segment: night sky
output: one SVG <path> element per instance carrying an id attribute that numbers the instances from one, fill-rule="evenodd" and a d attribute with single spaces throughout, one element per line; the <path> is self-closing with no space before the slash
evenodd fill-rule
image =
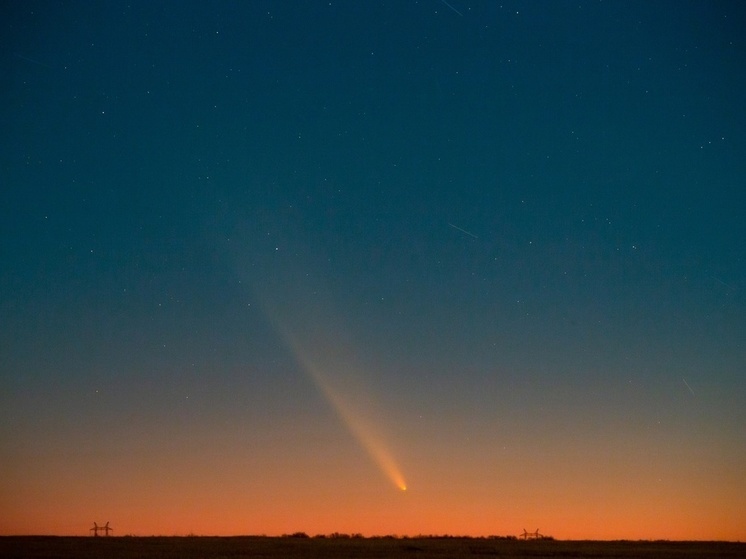
<path id="1" fill-rule="evenodd" d="M 513 535 L 536 529 L 558 538 L 746 539 L 746 8 L 742 2 L 642 1 L 333 0 L 217 2 L 4 2 L 0 29 L 0 534 L 86 535 L 92 523 L 110 521 L 115 535 L 258 534 L 310 533 Z"/>

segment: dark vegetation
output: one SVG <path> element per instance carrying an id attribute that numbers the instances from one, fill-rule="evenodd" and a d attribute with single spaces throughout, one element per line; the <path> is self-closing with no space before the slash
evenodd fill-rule
<path id="1" fill-rule="evenodd" d="M 478 557 L 489 558 L 612 558 L 646 558 L 667 559 L 690 558 L 746 558 L 746 544 L 723 542 L 615 541 L 611 542 L 587 541 L 560 541 L 548 540 L 522 541 L 514 538 L 414 537 L 383 537 L 365 538 L 358 534 L 337 534 L 309 537 L 306 533 L 298 532 L 282 537 L 243 536 L 239 537 L 98 537 L 8 536 L 0 538 L 0 557 L 8 559 L 123 559 L 127 558 L 160 559 L 174 559 L 311 558 L 410 559 Z"/>

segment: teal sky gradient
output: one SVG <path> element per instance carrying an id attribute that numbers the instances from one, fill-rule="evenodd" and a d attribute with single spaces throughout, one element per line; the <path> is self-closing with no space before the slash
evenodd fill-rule
<path id="1" fill-rule="evenodd" d="M 315 2 L 22 2 L 3 6 L 0 27 L 0 507 L 0 534 L 86 534 L 91 521 L 111 521 L 117 534 L 219 534 L 315 532 L 510 534 L 537 527 L 559 538 L 745 539 L 746 462 L 746 109 L 746 12 L 740 2 L 497 2 L 424 0 Z M 409 490 L 401 495 L 366 451 L 365 435 L 346 424 L 330 394 L 343 394 L 347 417 L 360 416 L 400 468 Z"/>

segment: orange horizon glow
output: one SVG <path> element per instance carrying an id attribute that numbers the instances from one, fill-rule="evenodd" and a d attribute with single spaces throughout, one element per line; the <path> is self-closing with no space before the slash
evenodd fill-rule
<path id="1" fill-rule="evenodd" d="M 743 541 L 746 536 L 738 501 L 725 497 L 708 501 L 694 497 L 701 507 L 692 509 L 692 497 L 654 493 L 654 485 L 639 481 L 637 492 L 628 487 L 608 488 L 598 495 L 597 478 L 585 478 L 589 490 L 578 492 L 575 486 L 558 493 L 555 480 L 542 482 L 535 467 L 523 469 L 524 479 L 536 479 L 534 487 L 516 482 L 505 488 L 491 479 L 480 481 L 486 470 L 458 470 L 464 477 L 461 483 L 449 483 L 443 475 L 419 469 L 417 488 L 405 493 L 389 491 L 378 482 L 360 483 L 376 473 L 372 465 L 369 472 L 345 471 L 344 467 L 330 473 L 328 464 L 301 463 L 311 444 L 279 462 L 266 455 L 258 458 L 265 477 L 247 479 L 240 471 L 252 457 L 249 452 L 220 465 L 222 477 L 209 477 L 218 447 L 207 447 L 202 455 L 190 457 L 191 450 L 174 453 L 152 449 L 154 465 L 132 477 L 135 463 L 126 460 L 109 470 L 110 479 L 90 480 L 75 475 L 75 463 L 58 472 L 43 492 L 36 472 L 28 471 L 28 479 L 13 479 L 18 498 L 11 494 L 3 495 L 5 506 L 0 513 L 0 535 L 49 534 L 87 536 L 94 520 L 101 524 L 110 521 L 115 536 L 258 535 L 279 536 L 301 531 L 309 535 L 338 533 L 375 535 L 399 535 L 518 536 L 524 528 L 560 539 L 628 540 L 704 540 Z M 178 467 L 188 462 L 193 470 L 186 475 Z M 361 457 L 353 466 L 364 467 L 368 461 Z M 208 445 L 201 439 L 197 447 Z"/>
<path id="2" fill-rule="evenodd" d="M 270 451 L 257 455 L 247 448 L 229 457 L 208 429 L 194 433 L 195 441 L 179 447 L 172 438 L 156 441 L 147 451 L 149 459 L 123 456 L 105 467 L 106 476 L 96 476 L 98 469 L 80 468 L 75 448 L 84 448 L 84 439 L 74 440 L 53 470 L 40 463 L 9 479 L 0 514 L 0 535 L 46 534 L 87 536 L 92 523 L 110 521 L 116 535 L 282 535 L 301 531 L 310 535 L 335 533 L 415 536 L 420 534 L 478 536 L 519 535 L 524 528 L 560 539 L 701 540 L 743 541 L 746 537 L 739 499 L 724 489 L 743 486 L 743 482 L 722 477 L 718 485 L 707 485 L 710 473 L 699 464 L 692 464 L 691 492 L 681 494 L 677 480 L 646 479 L 646 471 L 628 462 L 620 471 L 598 466 L 576 475 L 557 466 L 572 456 L 568 450 L 551 455 L 552 464 L 544 469 L 540 463 L 522 460 L 502 466 L 499 476 L 491 475 L 496 460 L 485 446 L 479 464 L 472 459 L 468 467 L 452 459 L 456 456 L 474 454 L 470 448 L 453 443 L 449 459 L 438 462 L 439 446 L 428 447 L 428 437 L 412 444 L 411 452 L 422 456 L 422 462 L 410 471 L 417 487 L 391 491 L 377 480 L 377 469 L 363 456 L 341 448 L 329 461 L 313 459 L 314 442 L 298 438 L 299 444 L 273 456 Z M 247 463 L 263 475 L 246 475 Z M 220 476 L 211 475 L 219 467 Z"/>
<path id="3" fill-rule="evenodd" d="M 362 523 L 341 523 L 336 527 L 324 522 L 326 515 L 321 513 L 318 521 L 313 521 L 308 514 L 298 513 L 298 521 L 286 520 L 268 523 L 257 517 L 247 517 L 237 521 L 235 517 L 228 523 L 223 519 L 226 515 L 224 511 L 213 512 L 211 517 L 201 517 L 199 528 L 195 526 L 196 517 L 193 512 L 180 515 L 175 511 L 169 511 L 168 520 L 164 522 L 162 509 L 151 512 L 141 510 L 136 514 L 118 515 L 100 518 L 99 525 L 109 522 L 114 531 L 109 537 L 135 536 L 262 536 L 277 537 L 302 531 L 310 536 L 334 534 L 360 534 L 365 537 L 388 536 L 408 537 L 425 536 L 455 536 L 466 537 L 519 536 L 524 528 L 530 532 L 539 529 L 540 533 L 558 540 L 595 540 L 602 541 L 625 540 L 715 541 L 744 541 L 742 527 L 731 524 L 720 527 L 708 526 L 706 530 L 698 529 L 680 517 L 673 516 L 673 522 L 681 522 L 681 526 L 667 530 L 658 530 L 652 524 L 645 530 L 632 520 L 612 526 L 602 525 L 602 520 L 591 522 L 583 527 L 569 524 L 564 525 L 556 523 L 547 527 L 539 523 L 515 522 L 489 529 L 472 529 L 453 517 L 448 527 L 438 521 L 439 512 L 430 519 L 424 518 L 382 528 Z M 2 536 L 34 535 L 87 536 L 94 520 L 71 524 L 42 514 L 35 521 L 4 523 L 0 530 Z M 254 525 L 257 529 L 242 529 L 241 526 Z M 418 513 L 426 513 L 425 509 L 418 507 Z M 646 515 L 647 522 L 655 521 Z M 40 524 L 48 528 L 39 530 Z"/>

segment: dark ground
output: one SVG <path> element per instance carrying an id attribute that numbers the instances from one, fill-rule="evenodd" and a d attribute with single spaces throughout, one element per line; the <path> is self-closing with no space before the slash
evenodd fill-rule
<path id="1" fill-rule="evenodd" d="M 351 538 L 229 537 L 98 537 L 8 536 L 0 538 L 0 558 L 43 559 L 91 558 L 102 559 L 139 558 L 147 559 L 234 558 L 392 558 L 525 557 L 537 558 L 562 557 L 653 558 L 660 559 L 713 557 L 722 558 L 746 558 L 746 543 L 713 542 L 545 541 L 525 541 L 479 538 Z"/>

